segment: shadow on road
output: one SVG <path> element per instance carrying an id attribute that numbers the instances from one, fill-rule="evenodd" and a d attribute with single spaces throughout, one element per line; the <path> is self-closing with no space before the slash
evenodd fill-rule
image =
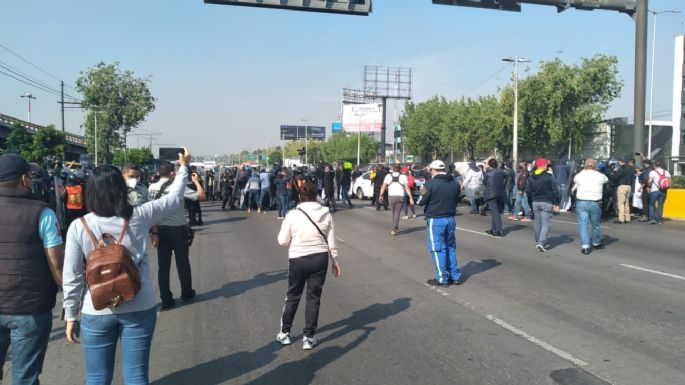
<path id="1" fill-rule="evenodd" d="M 550 373 L 550 377 L 556 384 L 563 385 L 609 385 L 609 383 L 587 372 L 577 368 L 569 368 L 567 369 L 563 369 L 555 370 Z"/>
<path id="2" fill-rule="evenodd" d="M 515 225 L 511 225 L 503 228 L 504 232 L 505 230 L 505 235 L 513 232 L 521 230 L 527 228 L 527 226 L 521 224 L 517 224 Z"/>
<path id="3" fill-rule="evenodd" d="M 219 289 L 204 293 L 198 293 L 191 303 L 192 304 L 213 300 L 219 298 L 230 298 L 244 293 L 255 288 L 268 285 L 283 280 L 287 279 L 287 270 L 279 270 L 281 271 L 276 271 L 257 274 L 252 278 L 247 280 L 231 282 L 224 285 Z"/>
<path id="4" fill-rule="evenodd" d="M 319 340 L 321 344 L 341 337 L 346 334 L 358 331 L 364 331 L 361 335 L 345 346 L 318 347 L 304 359 L 283 364 L 248 383 L 251 384 L 289 384 L 293 385 L 310 384 L 314 378 L 316 371 L 332 362 L 361 344 L 375 328 L 368 325 L 391 317 L 409 308 L 411 298 L 399 298 L 390 303 L 380 304 L 374 304 L 363 309 L 353 312 L 351 316 L 320 328 L 317 333 L 334 330 L 331 334 Z M 214 385 L 221 384 L 266 366 L 276 358 L 276 352 L 284 347 L 274 341 L 268 343 L 252 352 L 238 352 L 169 374 L 158 380 L 154 381 L 151 385 L 168 385 L 191 384 Z M 292 346 L 287 348 L 299 348 L 299 346 Z M 293 336 L 294 342 L 299 340 Z"/>
<path id="5" fill-rule="evenodd" d="M 213 220 L 205 221 L 204 222 L 202 226 L 206 226 L 214 224 L 225 223 L 235 222 L 247 219 L 247 217 L 243 216 L 241 217 L 230 217 Z"/>
<path id="6" fill-rule="evenodd" d="M 564 234 L 565 235 L 561 235 L 553 237 L 548 238 L 548 243 L 550 247 L 551 248 L 555 248 L 564 244 L 566 244 L 574 242 L 574 238 L 570 235 Z"/>
<path id="7" fill-rule="evenodd" d="M 466 282 L 471 276 L 476 275 L 499 266 L 502 264 L 502 263 L 494 259 L 484 259 L 478 262 L 470 261 L 460 268 L 462 273 L 461 278 L 461 282 Z"/>

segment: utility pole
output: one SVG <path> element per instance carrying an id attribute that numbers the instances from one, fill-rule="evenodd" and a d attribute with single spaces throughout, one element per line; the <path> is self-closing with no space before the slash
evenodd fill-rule
<path id="1" fill-rule="evenodd" d="M 28 122 L 31 123 L 31 100 L 36 100 L 37 98 L 30 93 L 27 92 L 25 95 L 20 95 L 21 98 L 27 98 L 28 100 Z"/>
<path id="2" fill-rule="evenodd" d="M 514 113 L 513 122 L 512 155 L 512 167 L 518 167 L 518 99 L 518 63 L 530 62 L 530 60 L 523 58 L 521 58 L 516 55 L 512 58 L 506 58 L 502 59 L 502 61 L 514 63 Z"/>
<path id="3" fill-rule="evenodd" d="M 64 82 L 62 81 L 60 82 L 61 86 L 61 103 L 60 101 L 61 109 L 61 118 L 62 128 L 63 134 L 65 131 L 65 116 L 64 97 Z"/>
<path id="4" fill-rule="evenodd" d="M 635 62 L 634 119 L 634 152 L 644 152 L 645 102 L 646 70 L 647 52 L 648 1 L 649 0 L 637 0 L 634 16 L 635 22 Z"/>

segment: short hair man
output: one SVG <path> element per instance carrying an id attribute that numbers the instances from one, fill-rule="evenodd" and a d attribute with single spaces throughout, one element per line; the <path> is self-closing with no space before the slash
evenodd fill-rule
<path id="1" fill-rule="evenodd" d="M 597 163 L 595 159 L 587 158 L 584 163 L 584 169 L 574 176 L 574 189 L 576 189 L 576 215 L 579 228 L 579 232 L 581 243 L 581 253 L 587 255 L 594 249 L 599 249 L 603 248 L 601 241 L 601 230 L 600 226 L 601 218 L 601 209 L 604 184 L 608 183 L 608 177 L 604 174 L 596 170 Z M 591 240 L 588 231 L 588 224 L 591 224 L 592 229 Z"/>
<path id="2" fill-rule="evenodd" d="M 384 200 L 387 192 L 388 199 L 388 203 L 392 209 L 393 227 L 390 233 L 391 237 L 397 235 L 399 230 L 399 222 L 402 208 L 403 208 L 405 197 L 408 196 L 410 204 L 413 205 L 414 203 L 408 184 L 408 180 L 406 174 L 400 174 L 400 168 L 397 164 L 392 167 L 392 172 L 386 175 L 380 190 L 379 199 L 381 203 L 385 204 Z"/>
<path id="3" fill-rule="evenodd" d="M 657 160 L 653 164 L 653 169 L 649 174 L 649 179 L 648 183 L 649 189 L 649 214 L 650 224 L 662 224 L 663 216 L 663 208 L 665 203 L 667 190 L 661 189 L 660 180 L 663 178 L 670 179 L 671 177 L 670 173 L 662 168 L 661 162 Z"/>
<path id="4" fill-rule="evenodd" d="M 30 165 L 17 154 L 0 155 L 0 226 L 4 229 L 0 233 L 0 242 L 3 246 L 0 250 L 0 381 L 3 377 L 2 370 L 10 344 L 12 345 L 12 384 L 38 384 L 52 326 L 52 310 L 55 306 L 57 290 L 61 283 L 64 248 L 60 230 L 55 213 L 46 204 L 30 193 L 33 185 Z"/>
<path id="5" fill-rule="evenodd" d="M 170 289 L 170 279 L 171 257 L 173 252 L 175 257 L 181 288 L 181 300 L 191 300 L 195 295 L 195 291 L 192 287 L 192 278 L 189 257 L 189 245 L 188 241 L 190 228 L 188 224 L 183 206 L 179 206 L 175 213 L 164 219 L 157 224 L 157 234 L 159 239 L 158 252 L 158 281 L 163 310 L 170 309 L 176 304 Z M 175 170 L 173 164 L 165 161 L 160 163 L 159 169 L 160 181 L 149 186 L 149 192 L 152 199 L 157 199 L 167 194 L 166 188 L 170 185 L 174 178 Z M 205 194 L 199 176 L 194 172 L 191 179 L 198 191 L 186 187 L 183 198 L 197 201 L 205 201 Z"/>
<path id="6" fill-rule="evenodd" d="M 424 206 L 424 213 L 427 223 L 427 244 L 434 266 L 435 278 L 427 281 L 430 285 L 447 287 L 451 284 L 457 285 L 461 284 L 461 272 L 457 262 L 456 253 L 456 224 L 455 217 L 458 200 L 459 187 L 452 175 L 445 174 L 445 163 L 439 160 L 434 160 L 429 167 L 432 179 L 426 182 L 422 188 L 418 204 Z"/>

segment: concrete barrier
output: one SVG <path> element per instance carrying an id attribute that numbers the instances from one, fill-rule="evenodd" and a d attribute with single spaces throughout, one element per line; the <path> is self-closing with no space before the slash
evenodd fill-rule
<path id="1" fill-rule="evenodd" d="M 685 220 L 685 189 L 678 189 L 672 188 L 668 190 L 667 195 L 666 201 L 664 207 L 664 211 L 663 215 L 668 218 Z"/>

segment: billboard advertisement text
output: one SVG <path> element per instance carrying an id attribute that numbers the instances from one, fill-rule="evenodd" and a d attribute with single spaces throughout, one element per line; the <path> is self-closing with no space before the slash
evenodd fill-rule
<path id="1" fill-rule="evenodd" d="M 382 125 L 382 105 L 374 103 L 370 104 L 347 104 L 343 106 L 343 128 L 345 132 L 380 132 Z"/>

